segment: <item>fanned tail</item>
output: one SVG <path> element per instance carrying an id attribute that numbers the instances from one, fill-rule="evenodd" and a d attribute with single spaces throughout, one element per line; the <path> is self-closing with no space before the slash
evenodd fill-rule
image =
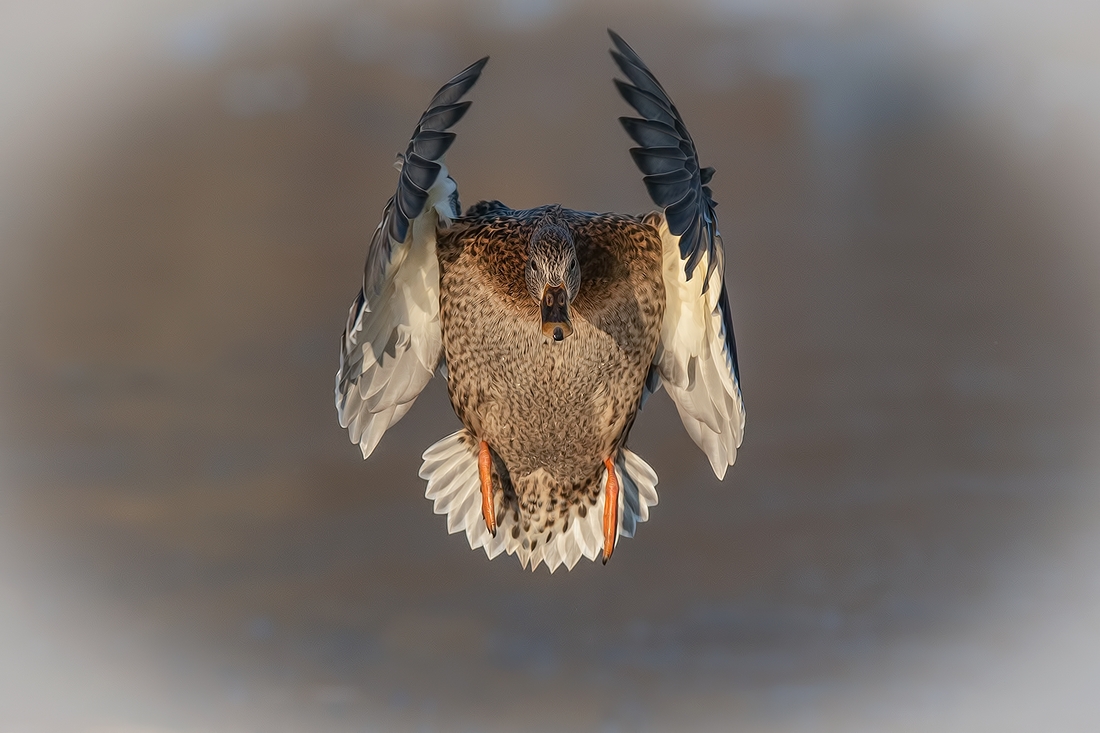
<path id="1" fill-rule="evenodd" d="M 497 491 L 498 529 L 495 538 L 486 528 L 481 509 L 481 494 L 477 460 L 477 441 L 464 428 L 435 443 L 425 451 L 419 475 L 428 481 L 425 497 L 433 501 L 434 513 L 447 516 L 448 533 L 464 532 L 472 549 L 482 548 L 490 559 L 504 553 L 517 556 L 522 565 L 533 570 L 544 562 L 551 573 L 561 566 L 572 569 L 582 556 L 595 561 L 603 549 L 602 522 L 605 492 L 601 491 L 595 506 L 589 507 L 582 518 L 576 505 L 570 509 L 564 531 L 552 526 L 549 540 L 539 531 L 524 532 L 519 516 L 511 508 L 501 511 L 501 492 Z M 621 489 L 618 537 L 633 537 L 638 524 L 648 520 L 650 507 L 657 504 L 657 475 L 647 463 L 631 451 L 623 447 L 620 451 L 615 467 Z M 606 485 L 606 470 L 601 478 L 601 485 Z"/>

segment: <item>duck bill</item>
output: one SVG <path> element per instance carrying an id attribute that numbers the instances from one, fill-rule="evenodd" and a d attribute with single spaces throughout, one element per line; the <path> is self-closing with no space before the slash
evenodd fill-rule
<path id="1" fill-rule="evenodd" d="M 545 335 L 552 338 L 556 341 L 561 341 L 573 333 L 569 312 L 569 299 L 565 285 L 558 286 L 547 286 L 544 290 L 541 304 L 542 330 Z"/>

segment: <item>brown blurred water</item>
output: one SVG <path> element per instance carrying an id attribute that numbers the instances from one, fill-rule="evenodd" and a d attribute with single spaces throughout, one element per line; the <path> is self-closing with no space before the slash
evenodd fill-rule
<path id="1" fill-rule="evenodd" d="M 998 654 L 1047 613 L 1043 593 L 1066 592 L 1074 532 L 1088 524 L 1098 422 L 1096 252 L 1081 248 L 1056 190 L 1057 159 L 1039 169 L 953 103 L 953 79 L 939 66 L 912 62 L 891 25 L 849 33 L 784 22 L 713 22 L 656 8 L 622 20 L 582 8 L 506 32 L 445 11 L 382 21 L 368 9 L 240 49 L 207 54 L 201 28 L 183 28 L 161 81 L 113 111 L 104 130 L 55 174 L 49 194 L 17 230 L 31 255 L 5 297 L 0 382 L 5 470 L 3 591 L 9 610 L 0 712 L 12 730 L 437 730 L 905 729 L 905 719 L 953 706 L 965 693 L 950 675 L 997 666 Z M 606 567 L 586 563 L 569 573 L 524 572 L 512 558 L 485 559 L 432 513 L 416 474 L 423 449 L 458 426 L 438 379 L 366 463 L 337 424 L 331 399 L 338 337 L 359 281 L 366 242 L 395 180 L 390 165 L 434 89 L 472 59 L 493 55 L 448 161 L 466 203 L 496 197 L 517 208 L 555 202 L 582 209 L 642 211 L 650 208 L 615 117 L 628 112 L 613 92 L 604 26 L 613 20 L 671 92 L 715 177 L 748 415 L 746 441 L 724 483 L 717 482 L 662 394 L 640 416 L 631 444 L 660 474 L 661 504 Z M 915 697 L 904 692 L 909 674 L 921 680 Z"/>

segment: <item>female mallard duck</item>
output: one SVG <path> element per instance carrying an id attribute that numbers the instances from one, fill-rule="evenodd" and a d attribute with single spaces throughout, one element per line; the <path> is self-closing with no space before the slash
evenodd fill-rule
<path id="1" fill-rule="evenodd" d="M 722 479 L 742 440 L 744 419 L 730 309 L 723 277 L 723 250 L 708 184 L 714 169 L 700 168 L 695 148 L 675 106 L 637 54 L 614 31 L 612 57 L 631 83 L 615 80 L 621 95 L 643 118 L 620 118 L 628 134 L 639 146 L 630 151 L 660 212 L 639 216 L 578 212 L 555 205 L 520 211 L 496 201 L 476 203 L 461 216 L 456 185 L 442 161 L 455 136 L 450 130 L 471 104 L 459 100 L 476 82 L 488 58 L 475 62 L 442 87 L 424 113 L 400 162 L 399 185 L 369 246 L 363 286 L 349 313 L 336 380 L 336 403 L 341 424 L 368 457 L 388 427 L 403 417 L 438 367 L 446 379 L 452 406 L 465 427 L 428 448 L 420 471 L 436 513 L 447 514 L 449 532 L 465 531 L 472 548 L 483 547 L 490 559 L 503 551 L 518 555 L 523 565 L 573 568 L 580 556 L 609 559 L 620 535 L 630 536 L 657 500 L 655 472 L 624 445 L 640 406 L 664 383 L 691 437 L 706 453 L 717 476 Z"/>

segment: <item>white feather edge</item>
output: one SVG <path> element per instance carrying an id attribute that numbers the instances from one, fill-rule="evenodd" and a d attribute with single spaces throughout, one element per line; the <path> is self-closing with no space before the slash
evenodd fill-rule
<path id="1" fill-rule="evenodd" d="M 663 244 L 663 274 L 666 291 L 666 307 L 658 350 L 654 360 L 664 386 L 673 400 L 685 428 L 692 439 L 706 454 L 716 476 L 722 480 L 728 467 L 734 464 L 737 449 L 743 440 L 745 413 L 739 386 L 734 378 L 730 358 L 725 348 L 723 318 L 719 302 L 723 275 L 721 265 L 710 272 L 708 292 L 702 293 L 704 277 L 688 279 L 679 249 L 679 237 L 670 233 L 662 214 L 658 228 Z M 705 253 L 696 266 L 695 274 L 707 273 L 708 257 Z"/>
<path id="2" fill-rule="evenodd" d="M 357 382 L 343 400 L 337 384 L 336 397 L 341 426 L 349 429 L 349 439 L 360 446 L 364 458 L 369 457 L 387 430 L 407 413 L 436 370 L 442 348 L 439 314 L 439 275 L 436 251 L 436 231 L 439 224 L 447 225 L 456 214 L 450 203 L 455 186 L 442 162 L 441 169 L 429 192 L 423 213 L 410 222 L 409 235 L 403 243 L 395 245 L 382 290 L 371 310 L 365 307 L 357 314 L 349 314 L 355 321 L 349 332 L 345 351 L 351 360 L 358 356 L 361 366 Z M 393 355 L 386 353 L 386 346 L 393 341 Z M 384 219 L 379 225 L 380 230 L 386 223 Z"/>
<path id="3" fill-rule="evenodd" d="M 582 556 L 594 561 L 603 551 L 602 525 L 606 491 L 600 491 L 596 505 L 589 508 L 584 518 L 573 509 L 566 532 L 557 532 L 548 542 L 542 542 L 532 551 L 523 547 L 523 533 L 513 539 L 512 529 L 516 522 L 512 512 L 505 512 L 495 537 L 486 528 L 481 510 L 481 493 L 476 450 L 472 449 L 473 442 L 466 430 L 460 430 L 435 443 L 425 451 L 419 476 L 428 481 L 424 496 L 432 501 L 434 513 L 447 516 L 448 533 L 465 532 L 471 549 L 482 548 L 490 559 L 504 553 L 517 555 L 522 565 L 534 570 L 544 562 L 551 574 L 561 565 L 571 570 Z M 638 524 L 648 520 L 650 507 L 657 504 L 657 475 L 647 463 L 629 449 L 622 448 L 615 468 L 620 487 L 620 506 L 616 546 L 620 537 L 633 537 Z M 601 485 L 606 487 L 606 469 L 601 477 Z"/>

